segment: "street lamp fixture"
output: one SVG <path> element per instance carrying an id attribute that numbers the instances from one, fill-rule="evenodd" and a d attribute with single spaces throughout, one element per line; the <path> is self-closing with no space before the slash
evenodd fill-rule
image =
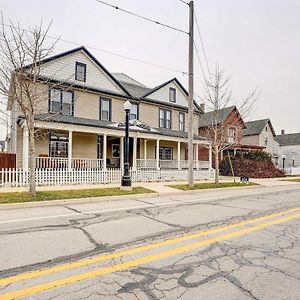
<path id="1" fill-rule="evenodd" d="M 124 148 L 125 146 L 124 153 L 124 172 L 123 176 L 121 180 L 121 189 L 124 190 L 130 191 L 132 190 L 132 186 L 131 179 L 129 172 L 129 116 L 131 107 L 131 103 L 127 100 L 124 105 L 125 115 L 125 139 Z"/>

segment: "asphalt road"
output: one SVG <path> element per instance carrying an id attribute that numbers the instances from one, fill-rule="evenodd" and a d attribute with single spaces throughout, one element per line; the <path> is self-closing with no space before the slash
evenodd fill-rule
<path id="1" fill-rule="evenodd" d="M 300 185 L 265 187 L 251 187 L 243 189 L 229 189 L 168 196 L 115 200 L 95 203 L 8 210 L 0 210 L 0 299 L 90 299 L 253 299 L 300 299 Z"/>

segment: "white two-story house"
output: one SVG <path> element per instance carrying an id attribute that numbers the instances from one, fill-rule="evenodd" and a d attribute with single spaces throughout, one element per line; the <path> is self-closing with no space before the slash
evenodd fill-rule
<path id="1" fill-rule="evenodd" d="M 122 168 L 124 159 L 124 122 L 125 114 L 123 106 L 128 99 L 131 103 L 130 120 L 130 164 L 133 169 L 143 168 L 154 169 L 180 169 L 187 168 L 187 164 L 185 152 L 188 134 L 187 135 L 188 93 L 176 77 L 153 88 L 150 88 L 122 73 L 110 73 L 85 47 L 80 47 L 40 61 L 42 67 L 40 77 L 39 94 L 42 99 L 35 108 L 36 148 L 36 168 L 95 168 L 99 169 L 116 168 Z M 11 131 L 8 145 L 9 151 L 16 153 L 18 167 L 28 169 L 28 132 L 24 118 L 14 99 L 9 99 L 8 108 L 11 112 Z M 197 147 L 208 144 L 207 140 L 197 134 L 198 118 L 201 113 L 199 106 L 194 102 L 194 149 L 195 168 L 211 168 L 210 162 L 206 161 L 202 162 L 198 160 Z"/>

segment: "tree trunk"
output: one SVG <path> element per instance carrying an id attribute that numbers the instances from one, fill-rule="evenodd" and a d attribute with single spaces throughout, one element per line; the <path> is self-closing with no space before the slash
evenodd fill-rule
<path id="1" fill-rule="evenodd" d="M 35 167 L 35 145 L 34 132 L 34 128 L 28 128 L 29 130 L 29 191 L 31 195 L 35 195 L 36 194 L 36 190 Z"/>
<path id="2" fill-rule="evenodd" d="M 219 184 L 219 153 L 218 146 L 216 145 L 214 146 L 215 162 L 215 183 L 218 184 Z"/>

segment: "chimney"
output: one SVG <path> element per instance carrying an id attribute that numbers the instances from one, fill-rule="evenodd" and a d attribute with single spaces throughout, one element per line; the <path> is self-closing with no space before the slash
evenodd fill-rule
<path id="1" fill-rule="evenodd" d="M 285 130 L 283 128 L 281 131 L 281 135 L 284 135 L 285 134 Z"/>
<path id="2" fill-rule="evenodd" d="M 205 112 L 205 104 L 203 103 L 200 104 L 200 109 L 201 109 L 204 114 Z"/>

